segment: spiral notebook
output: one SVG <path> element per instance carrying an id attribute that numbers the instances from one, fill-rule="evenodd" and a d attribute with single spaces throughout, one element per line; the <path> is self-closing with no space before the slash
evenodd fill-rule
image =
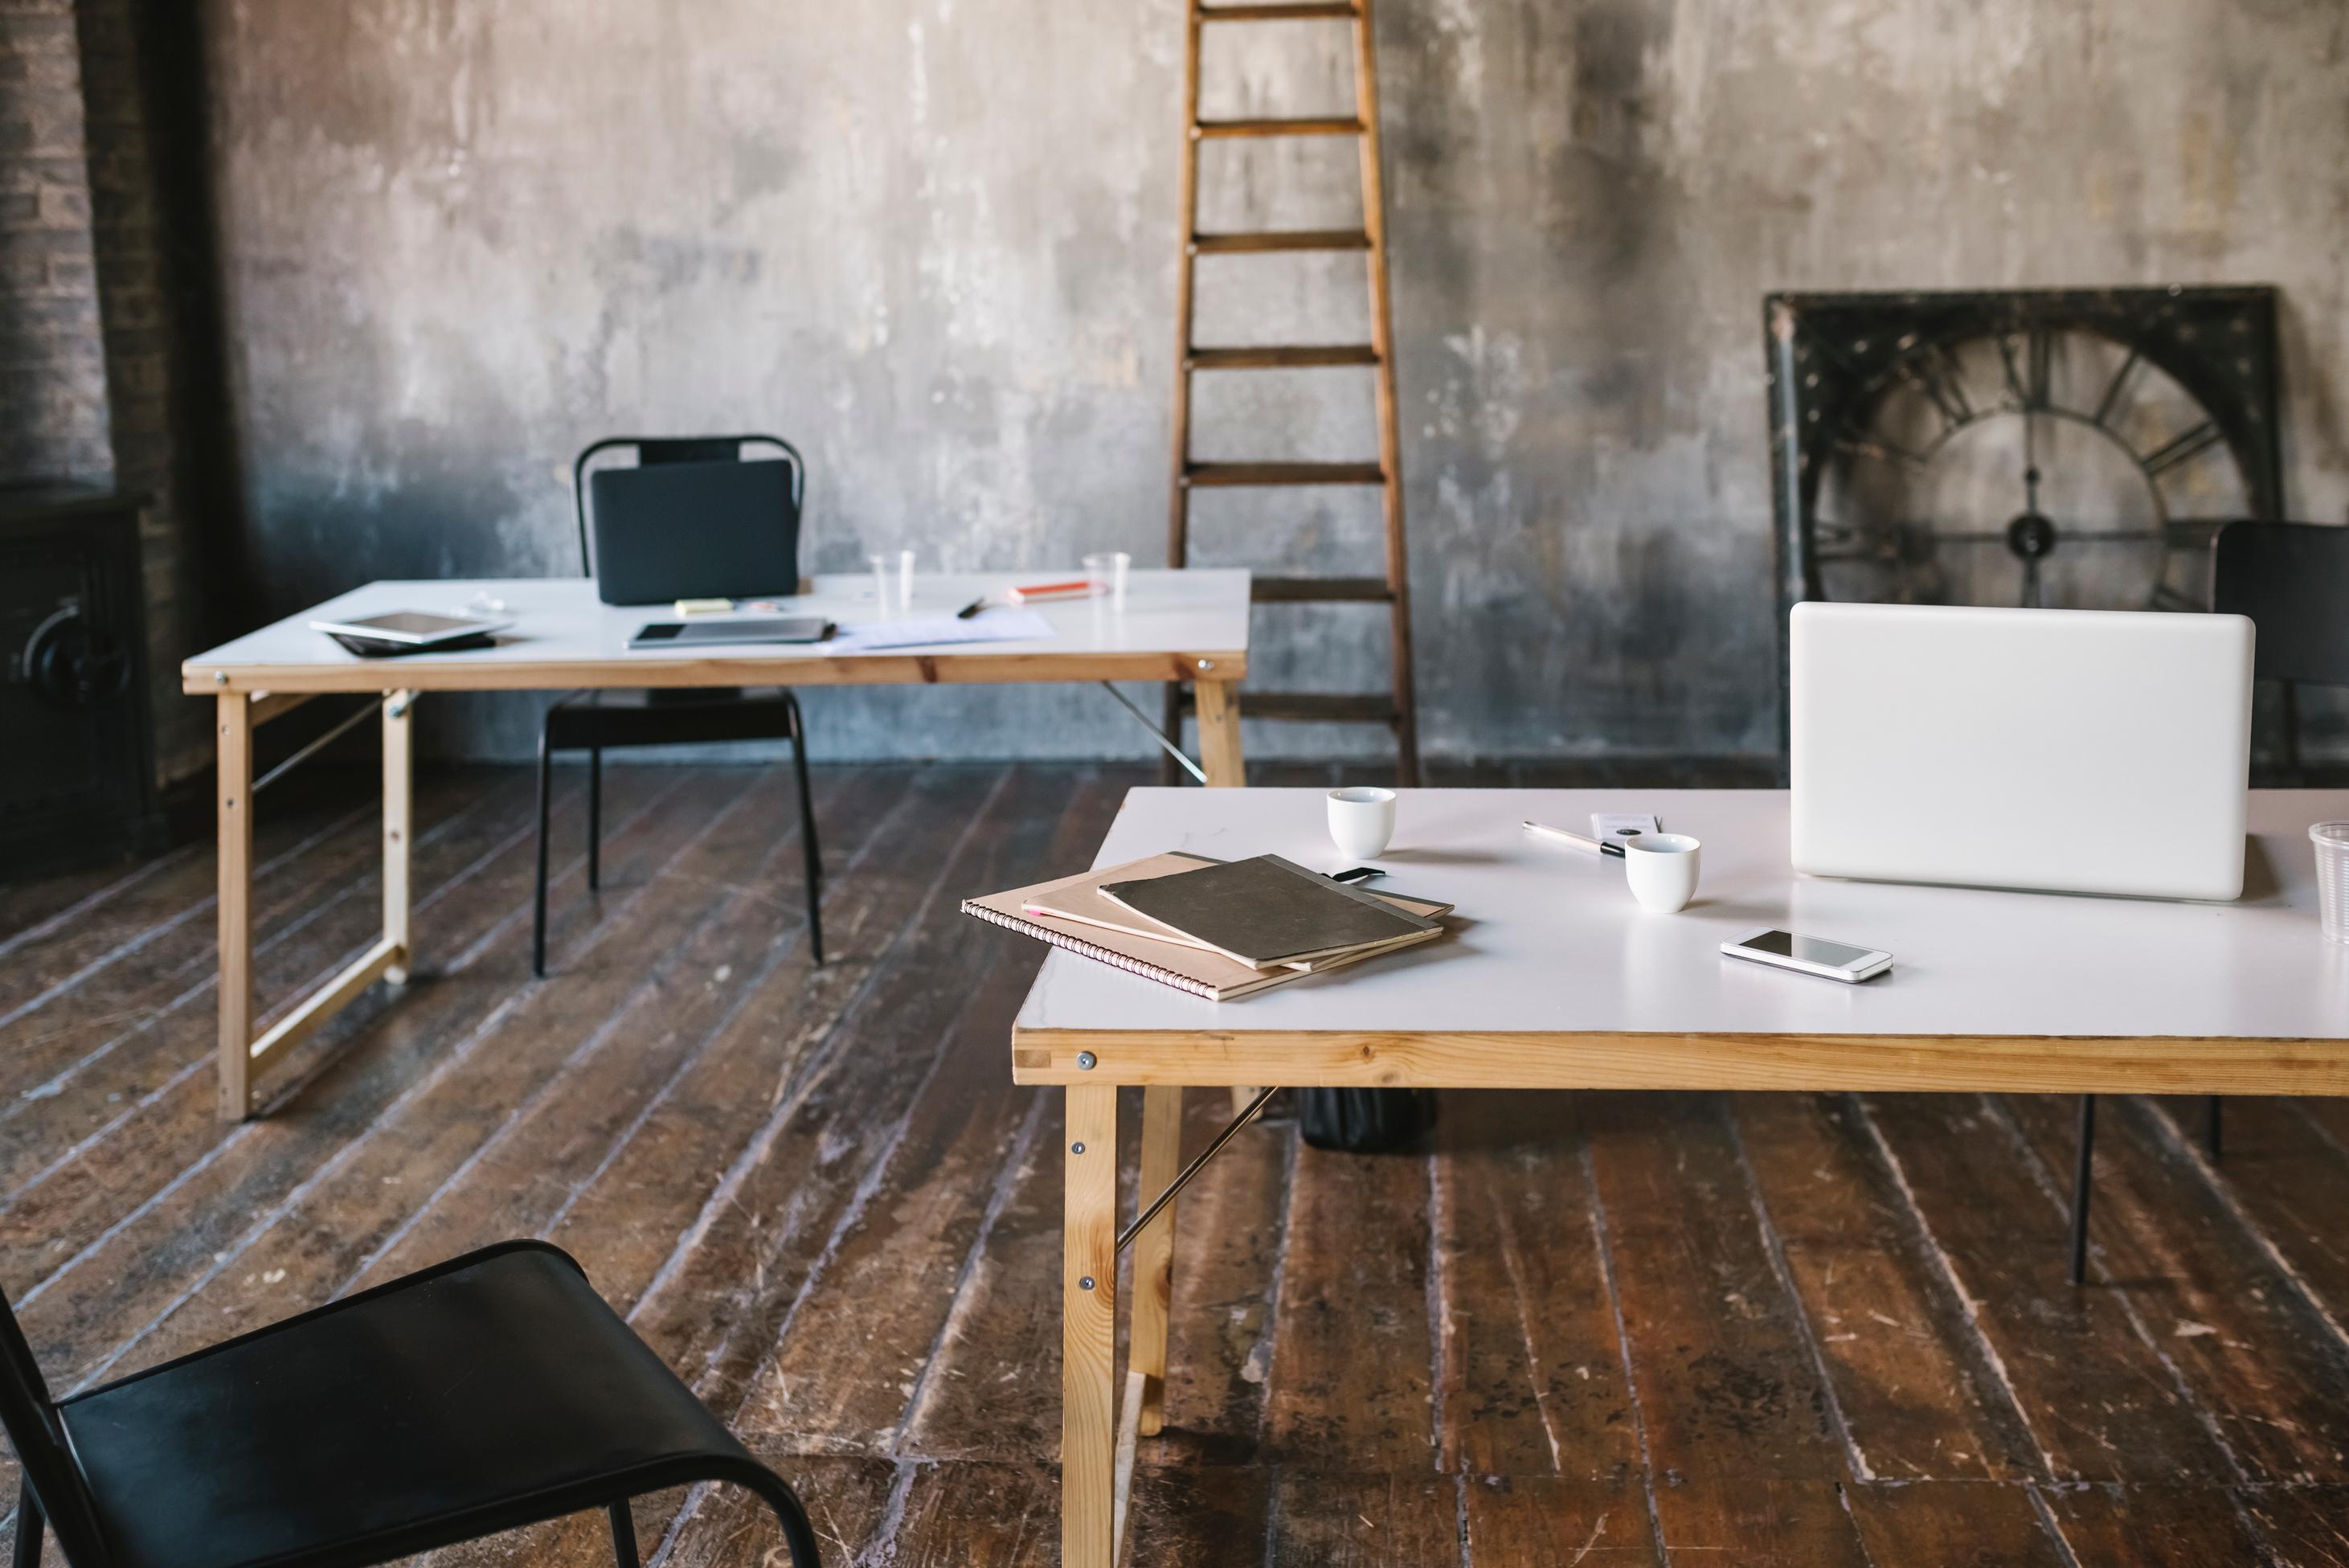
<path id="1" fill-rule="evenodd" d="M 1055 911 L 1061 908 L 1099 908 L 1136 925 L 1134 916 L 1096 898 L 1101 884 L 1177 874 L 1220 863 L 1209 858 L 1176 853 L 1155 857 L 963 902 L 962 912 L 1210 1001 L 1230 1000 L 1442 936 L 1441 925 L 1340 956 L 1262 970 L 1188 942 L 1174 933 L 1146 934 L 1133 925 L 1073 919 Z M 1434 923 L 1452 905 L 1382 893 L 1375 896 L 1403 912 Z"/>

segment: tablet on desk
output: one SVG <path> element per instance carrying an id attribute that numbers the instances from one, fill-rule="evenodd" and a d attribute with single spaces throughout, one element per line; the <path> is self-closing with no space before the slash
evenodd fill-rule
<path id="1" fill-rule="evenodd" d="M 428 653 L 441 653 L 492 647 L 496 642 L 493 634 L 512 625 L 509 621 L 405 610 L 351 619 L 316 619 L 308 623 L 311 628 L 324 633 L 347 651 L 362 659 L 382 659 Z"/>
<path id="2" fill-rule="evenodd" d="M 462 639 L 484 638 L 512 624 L 509 621 L 409 610 L 402 610 L 348 619 L 315 619 L 309 622 L 310 628 L 338 637 L 422 649 Z"/>
<path id="3" fill-rule="evenodd" d="M 821 616 L 801 616 L 719 620 L 653 622 L 643 626 L 628 641 L 630 649 L 760 644 L 803 644 L 823 641 L 834 633 L 834 624 Z"/>

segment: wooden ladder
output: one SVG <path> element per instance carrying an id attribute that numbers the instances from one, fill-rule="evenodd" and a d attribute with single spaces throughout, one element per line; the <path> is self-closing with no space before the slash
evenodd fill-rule
<path id="1" fill-rule="evenodd" d="M 1243 711 L 1248 719 L 1384 723 L 1395 735 L 1398 783 L 1408 787 L 1419 781 L 1402 482 L 1381 165 L 1381 145 L 1371 0 L 1205 5 L 1189 0 L 1185 55 L 1185 142 L 1179 171 L 1184 242 L 1178 275 L 1178 334 L 1169 515 L 1169 566 L 1187 565 L 1191 496 L 1199 487 L 1380 486 L 1383 501 L 1384 568 L 1382 576 L 1255 576 L 1252 598 L 1261 604 L 1383 603 L 1391 615 L 1391 675 L 1387 691 L 1369 694 L 1246 691 Z M 1373 372 L 1379 452 L 1376 462 L 1196 462 L 1190 452 L 1193 377 L 1196 372 L 1360 366 Z M 1371 341 L 1366 344 L 1213 348 L 1195 342 L 1195 272 L 1199 255 L 1351 251 L 1366 255 Z M 1200 233 L 1197 193 L 1200 146 L 1208 139 L 1348 136 L 1357 140 L 1363 218 L 1360 230 L 1275 230 L 1237 233 Z M 1201 44 L 1205 26 L 1314 19 L 1347 22 L 1353 31 L 1356 110 L 1353 118 L 1201 119 L 1200 112 Z M 1178 683 L 1168 685 L 1165 700 L 1166 732 L 1179 745 L 1183 718 L 1195 702 Z"/>

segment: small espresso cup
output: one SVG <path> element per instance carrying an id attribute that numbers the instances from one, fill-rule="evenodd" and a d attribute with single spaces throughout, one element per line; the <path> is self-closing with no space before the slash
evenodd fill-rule
<path id="1" fill-rule="evenodd" d="M 1376 858 L 1388 846 L 1394 831 L 1397 796 L 1393 790 L 1372 787 L 1350 787 L 1330 791 L 1327 799 L 1328 828 L 1332 839 L 1344 855 L 1360 859 Z"/>
<path id="2" fill-rule="evenodd" d="M 1699 880 L 1701 846 L 1699 839 L 1684 834 L 1651 834 L 1623 839 L 1626 878 L 1634 898 L 1647 911 L 1671 914 L 1684 909 L 1693 896 Z"/>

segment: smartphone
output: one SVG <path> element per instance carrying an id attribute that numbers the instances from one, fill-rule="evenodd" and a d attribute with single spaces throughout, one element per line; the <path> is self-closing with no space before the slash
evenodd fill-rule
<path id="1" fill-rule="evenodd" d="M 1815 938 L 1771 928 L 1758 928 L 1721 945 L 1724 955 L 1850 983 L 1858 983 L 1890 969 L 1894 957 L 1890 952 Z"/>

